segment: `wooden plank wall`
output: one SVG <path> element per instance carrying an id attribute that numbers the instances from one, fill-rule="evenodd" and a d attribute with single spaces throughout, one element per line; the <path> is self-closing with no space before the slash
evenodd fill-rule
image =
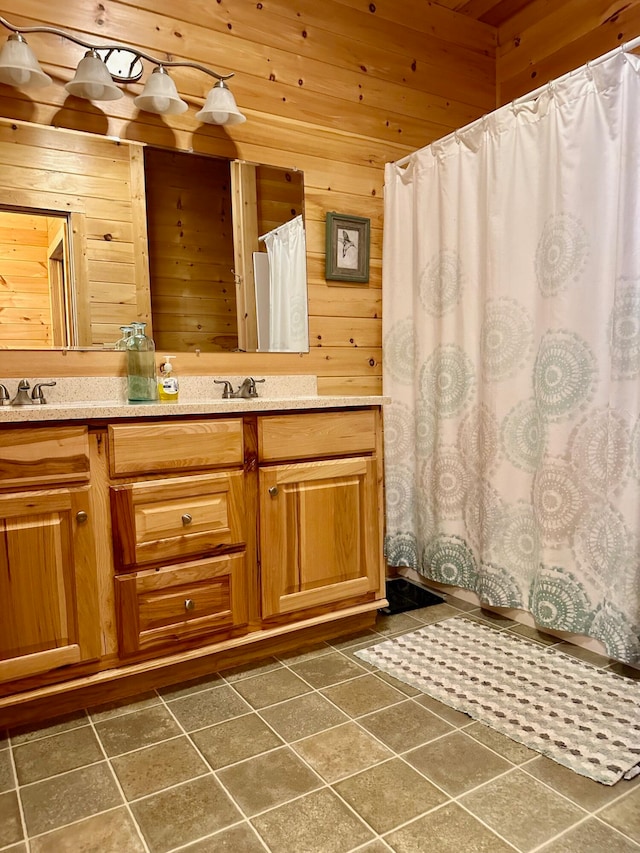
<path id="1" fill-rule="evenodd" d="M 497 74 L 498 104 L 504 104 L 584 64 L 640 35 L 640 0 L 628 0 L 618 3 L 607 0 L 566 0 L 552 4 L 546 0 L 534 0 L 500 27 L 498 31 Z"/>
<path id="2" fill-rule="evenodd" d="M 204 352 L 234 351 L 238 344 L 236 310 L 230 176 L 229 161 L 168 150 L 146 148 L 144 153 L 153 333 L 157 349 L 169 354 L 198 350 Z"/>
<path id="3" fill-rule="evenodd" d="M 51 345 L 53 339 L 51 307 L 49 295 L 48 254 L 49 235 L 48 230 L 48 218 L 41 215 L 0 211 L 0 298 L 2 306 L 0 313 L 0 347 L 27 346 L 39 347 Z"/>
<path id="4" fill-rule="evenodd" d="M 78 237 L 78 243 L 85 241 L 75 274 L 79 285 L 78 311 L 80 331 L 79 343 L 84 346 L 111 343 L 119 338 L 119 325 L 129 322 L 139 312 L 137 303 L 139 278 L 138 261 L 140 249 L 135 237 L 132 171 L 141 146 L 125 145 L 103 138 L 56 131 L 26 124 L 0 120 L 0 204 L 78 215 L 71 223 L 82 232 Z"/>
<path id="5" fill-rule="evenodd" d="M 229 83 L 247 122 L 227 129 L 200 125 L 193 117 L 211 82 L 205 75 L 184 68 L 171 71 L 181 94 L 194 106 L 181 116 L 160 117 L 138 112 L 131 101 L 142 85 L 130 85 L 122 100 L 90 104 L 67 95 L 62 84 L 69 80 L 84 50 L 47 35 L 33 34 L 27 39 L 55 84 L 26 94 L 0 87 L 0 115 L 142 141 L 158 145 L 301 170 L 305 176 L 311 352 L 305 356 L 273 354 L 206 354 L 181 358 L 182 373 L 309 373 L 318 375 L 321 392 L 378 392 L 381 387 L 381 311 L 382 191 L 384 165 L 491 110 L 495 104 L 495 28 L 425 0 L 405 0 L 400 16 L 396 0 L 296 0 L 219 0 L 215 2 L 160 0 L 68 0 L 63 4 L 42 0 L 5 0 L 2 13 L 14 24 L 59 26 L 93 40 L 127 42 L 156 55 L 193 60 L 236 75 Z M 328 285 L 324 277 L 325 213 L 330 210 L 371 217 L 371 281 L 365 286 Z M 3 375 L 123 372 L 125 362 L 108 353 L 70 353 L 57 359 L 8 353 L 2 355 Z"/>

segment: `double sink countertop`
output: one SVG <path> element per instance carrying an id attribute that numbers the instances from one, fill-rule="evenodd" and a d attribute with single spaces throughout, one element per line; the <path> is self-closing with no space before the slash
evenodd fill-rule
<path id="1" fill-rule="evenodd" d="M 346 396 L 332 395 L 318 395 L 316 377 L 308 375 L 286 376 L 274 376 L 256 375 L 255 379 L 266 379 L 258 387 L 258 397 L 249 399 L 242 398 L 222 399 L 222 385 L 215 384 L 213 380 L 228 380 L 236 390 L 241 384 L 245 376 L 181 376 L 179 399 L 177 403 L 162 402 L 129 404 L 126 398 L 127 380 L 121 377 L 52 377 L 36 378 L 26 377 L 32 389 L 36 383 L 56 381 L 56 386 L 43 388 L 47 403 L 19 406 L 0 406 L 0 423 L 26 423 L 65 420 L 111 419 L 148 417 L 217 414 L 295 410 L 349 408 L 384 404 L 389 398 L 375 395 Z M 10 380 L 4 382 L 13 398 L 19 380 Z"/>

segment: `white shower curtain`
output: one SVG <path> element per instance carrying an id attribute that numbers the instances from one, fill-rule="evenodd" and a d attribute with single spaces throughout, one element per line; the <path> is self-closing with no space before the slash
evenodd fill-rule
<path id="1" fill-rule="evenodd" d="M 302 216 L 298 215 L 290 221 L 270 232 L 260 239 L 264 240 L 269 258 L 269 286 L 270 294 L 269 347 L 270 351 L 308 351 L 308 327 L 305 231 Z"/>
<path id="2" fill-rule="evenodd" d="M 477 124 L 413 154 L 408 167 L 386 166 L 383 284 L 384 315 L 384 392 L 393 399 L 385 412 L 387 528 L 384 549 L 390 566 L 410 566 L 434 580 L 474 590 L 485 603 L 531 611 L 538 625 L 600 639 L 612 657 L 628 662 L 640 660 L 640 63 L 638 58 L 620 53 L 551 85 L 533 101 L 505 106 Z"/>

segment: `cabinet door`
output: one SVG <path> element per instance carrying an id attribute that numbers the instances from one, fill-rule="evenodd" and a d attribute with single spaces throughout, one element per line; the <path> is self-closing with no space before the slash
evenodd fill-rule
<path id="1" fill-rule="evenodd" d="M 0 682 L 38 674 L 98 657 L 100 652 L 100 643 L 94 546 L 89 515 L 89 500 L 87 488 L 77 488 L 27 494 L 0 496 Z"/>
<path id="2" fill-rule="evenodd" d="M 379 554 L 376 461 L 371 457 L 360 457 L 262 468 L 260 472 L 261 557 L 263 618 L 381 592 L 384 575 Z"/>

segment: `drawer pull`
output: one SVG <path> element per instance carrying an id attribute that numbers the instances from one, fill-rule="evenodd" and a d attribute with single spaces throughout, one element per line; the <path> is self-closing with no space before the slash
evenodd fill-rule
<path id="1" fill-rule="evenodd" d="M 186 513 L 182 515 L 182 522 L 184 526 L 187 526 L 192 523 L 192 518 L 191 514 L 187 513 Z"/>
<path id="2" fill-rule="evenodd" d="M 80 524 L 81 524 L 85 523 L 88 519 L 88 514 L 84 511 L 79 511 L 76 515 L 76 521 Z"/>
<path id="3" fill-rule="evenodd" d="M 270 496 L 275 498 L 278 494 L 278 488 L 277 486 L 273 486 L 268 489 L 268 491 Z"/>
<path id="4" fill-rule="evenodd" d="M 187 611 L 191 611 L 195 609 L 195 602 L 191 599 L 186 599 L 184 603 L 185 609 Z"/>

